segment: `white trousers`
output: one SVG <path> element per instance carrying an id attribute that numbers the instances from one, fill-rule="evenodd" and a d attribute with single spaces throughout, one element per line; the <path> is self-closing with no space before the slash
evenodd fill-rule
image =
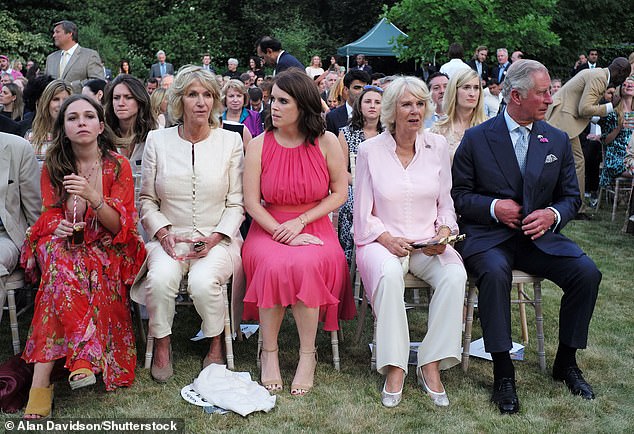
<path id="1" fill-rule="evenodd" d="M 183 276 L 188 275 L 188 285 L 187 290 L 202 321 L 201 329 L 205 337 L 213 337 L 219 335 L 224 330 L 224 303 L 222 295 L 222 285 L 226 284 L 233 273 L 233 264 L 226 246 L 219 244 L 212 248 L 205 258 L 186 261 L 178 261 L 169 256 L 160 245 L 154 246 L 149 245 L 158 241 L 153 241 L 147 244 L 149 252 L 147 262 L 148 270 L 145 283 L 147 295 L 146 300 L 149 317 L 149 335 L 156 338 L 161 338 L 171 334 L 175 309 L 175 301 Z"/>
<path id="2" fill-rule="evenodd" d="M 417 367 L 436 361 L 440 361 L 440 369 L 447 369 L 460 363 L 462 327 L 462 316 L 467 275 L 462 264 L 442 264 L 438 256 L 426 256 L 421 251 L 411 255 L 409 261 L 409 272 L 428 283 L 434 290 L 429 308 L 427 332 L 418 350 Z M 378 372 L 385 376 L 388 366 L 396 366 L 408 373 L 409 345 L 409 331 L 404 299 L 404 277 L 403 258 L 398 258 L 385 249 L 385 254 L 381 266 L 382 274 L 376 289 L 366 288 L 376 319 L 376 360 Z"/>

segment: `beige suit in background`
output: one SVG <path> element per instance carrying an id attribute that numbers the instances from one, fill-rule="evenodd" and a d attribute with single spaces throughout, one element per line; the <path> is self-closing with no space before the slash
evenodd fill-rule
<path id="1" fill-rule="evenodd" d="M 241 306 L 244 288 L 244 280 L 240 255 L 243 240 L 238 230 L 244 218 L 242 186 L 243 148 L 239 134 L 214 128 L 207 139 L 193 145 L 179 136 L 177 127 L 150 131 L 146 141 L 142 165 L 142 185 L 140 197 L 142 225 L 151 241 L 147 245 L 148 257 L 131 290 L 131 299 L 147 306 L 149 317 L 149 334 L 157 339 L 171 334 L 176 297 L 182 277 L 188 273 L 188 292 L 202 320 L 202 330 L 205 337 L 217 336 L 223 331 L 224 307 L 221 288 L 233 274 L 232 296 L 235 316 L 237 305 Z M 178 261 L 167 255 L 155 237 L 157 230 L 169 225 L 172 232 L 196 236 L 210 236 L 214 231 L 223 234 L 225 238 L 203 258 L 189 261 Z M 195 163 L 192 169 L 192 145 L 195 150 Z M 140 281 L 147 269 L 145 282 Z"/>
<path id="2" fill-rule="evenodd" d="M 60 78 L 59 71 L 62 50 L 56 51 L 47 56 L 46 63 L 45 74 L 50 75 L 55 79 L 61 78 L 70 84 L 74 93 L 81 93 L 83 84 L 88 80 L 93 79 L 105 79 L 104 69 L 99 54 L 94 50 L 87 48 L 78 45 L 65 67 Z"/>
<path id="3" fill-rule="evenodd" d="M 579 137 L 590 121 L 593 116 L 605 117 L 608 113 L 608 104 L 598 104 L 607 88 L 610 73 L 606 67 L 601 69 L 585 69 L 578 73 L 563 86 L 553 97 L 553 103 L 549 108 L 545 120 L 553 126 L 566 132 L 570 138 L 575 162 L 575 166 L 581 197 L 583 204 L 585 189 L 585 161 Z"/>
<path id="4" fill-rule="evenodd" d="M 28 227 L 35 223 L 41 212 L 40 171 L 32 146 L 24 138 L 6 133 L 0 133 L 0 219 L 2 223 L 0 231 L 0 308 L 4 305 L 5 289 L 5 282 L 6 278 L 16 266 L 19 258 L 20 250 L 25 239 L 25 233 Z M 3 312 L 0 310 L 0 319 Z"/>

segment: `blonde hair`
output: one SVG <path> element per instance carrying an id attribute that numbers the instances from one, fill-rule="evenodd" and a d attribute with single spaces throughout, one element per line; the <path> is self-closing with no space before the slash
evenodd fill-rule
<path id="1" fill-rule="evenodd" d="M 337 101 L 339 107 L 343 102 L 343 90 L 344 86 L 343 81 L 343 77 L 339 77 L 335 83 L 331 87 L 328 94 L 328 99 Z"/>
<path id="2" fill-rule="evenodd" d="M 478 125 L 486 120 L 484 108 L 484 96 L 480 78 L 477 73 L 471 69 L 467 70 L 465 69 L 458 72 L 453 75 L 448 84 L 443 100 L 443 109 L 447 117 L 438 121 L 436 125 L 441 129 L 447 129 L 453 126 L 456 115 L 458 103 L 458 95 L 457 90 L 468 82 L 477 79 L 479 91 L 478 100 L 476 106 L 473 110 L 469 124 L 469 128 Z"/>
<path id="3" fill-rule="evenodd" d="M 621 103 L 616 106 L 614 110 L 616 113 L 617 117 L 617 121 L 624 118 L 625 110 L 624 106 L 626 105 L 622 103 Z M 620 87 L 619 85 L 619 96 L 623 97 L 622 92 L 623 94 L 623 86 L 625 82 L 630 81 L 634 82 L 634 76 L 629 76 L 631 77 L 626 78 L 624 82 Z M 634 103 L 634 98 L 633 101 Z"/>
<path id="4" fill-rule="evenodd" d="M 52 133 L 54 128 L 55 120 L 50 114 L 49 107 L 51 102 L 56 95 L 64 91 L 71 95 L 73 94 L 71 86 L 62 79 L 56 79 L 48 84 L 36 104 L 36 113 L 33 121 L 31 142 L 37 153 L 41 150 L 43 144 L 46 140 L 48 135 Z"/>
<path id="5" fill-rule="evenodd" d="M 156 88 L 150 97 L 151 110 L 157 118 L 161 112 L 160 107 L 163 102 L 167 96 L 167 90 L 163 88 Z"/>
<path id="6" fill-rule="evenodd" d="M 243 96 L 243 108 L 248 102 L 248 98 L 247 89 L 243 82 L 237 79 L 231 79 L 222 87 L 222 103 L 226 106 L 226 97 L 229 90 L 234 89 L 240 92 Z"/>
<path id="7" fill-rule="evenodd" d="M 212 128 L 217 128 L 220 126 L 219 117 L 222 107 L 222 102 L 220 98 L 220 90 L 213 74 L 199 66 L 191 65 L 185 65 L 179 69 L 173 84 L 168 91 L 168 115 L 178 123 L 183 123 L 183 103 L 182 99 L 188 87 L 195 81 L 199 81 L 204 88 L 211 92 L 213 99 L 213 105 L 209 117 L 209 123 Z"/>
<path id="8" fill-rule="evenodd" d="M 420 79 L 416 77 L 406 76 L 399 76 L 393 80 L 383 94 L 381 109 L 381 121 L 385 129 L 394 134 L 396 130 L 396 117 L 398 101 L 403 96 L 405 92 L 411 93 L 416 99 L 425 103 L 425 111 L 424 118 L 426 119 L 430 117 L 432 113 L 432 102 L 430 93 L 425 83 Z M 424 124 L 421 122 L 421 130 Z"/>

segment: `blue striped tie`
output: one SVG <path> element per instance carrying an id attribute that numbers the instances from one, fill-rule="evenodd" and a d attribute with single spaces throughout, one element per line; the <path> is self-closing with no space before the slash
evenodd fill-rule
<path id="1" fill-rule="evenodd" d="M 524 176 L 526 164 L 526 160 L 528 148 L 528 141 L 527 137 L 529 132 L 526 127 L 521 126 L 516 129 L 519 131 L 520 135 L 516 142 L 515 147 L 515 152 L 518 162 L 522 176 Z"/>

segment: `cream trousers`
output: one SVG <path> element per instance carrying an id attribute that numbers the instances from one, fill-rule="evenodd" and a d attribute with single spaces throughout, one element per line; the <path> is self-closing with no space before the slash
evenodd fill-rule
<path id="1" fill-rule="evenodd" d="M 409 256 L 409 272 L 428 283 L 434 290 L 429 308 L 427 334 L 418 349 L 417 367 L 436 361 L 440 361 L 440 369 L 448 369 L 460 362 L 462 327 L 462 316 L 467 275 L 463 264 L 442 264 L 438 256 L 426 256 L 420 251 Z M 372 302 L 373 311 L 376 318 L 376 360 L 378 372 L 385 376 L 388 366 L 396 366 L 408 373 L 409 345 L 409 331 L 404 299 L 404 273 L 408 271 L 403 266 L 404 258 L 398 258 L 385 249 L 385 255 L 382 265 L 382 274 L 376 289 L 370 293 L 371 288 L 366 288 L 367 295 Z"/>
<path id="2" fill-rule="evenodd" d="M 213 337 L 222 333 L 224 326 L 224 303 L 222 295 L 222 285 L 227 283 L 233 272 L 233 266 L 229 252 L 225 245 L 219 244 L 210 250 L 206 257 L 200 259 L 185 261 L 178 261 L 169 256 L 159 244 L 148 249 L 146 286 L 147 296 L 146 300 L 149 317 L 149 335 L 156 338 L 160 338 L 170 335 L 175 311 L 175 300 L 178 293 L 182 278 L 187 274 L 188 280 L 187 291 L 202 321 L 201 329 L 205 337 Z M 156 240 L 147 244 L 158 243 Z"/>

